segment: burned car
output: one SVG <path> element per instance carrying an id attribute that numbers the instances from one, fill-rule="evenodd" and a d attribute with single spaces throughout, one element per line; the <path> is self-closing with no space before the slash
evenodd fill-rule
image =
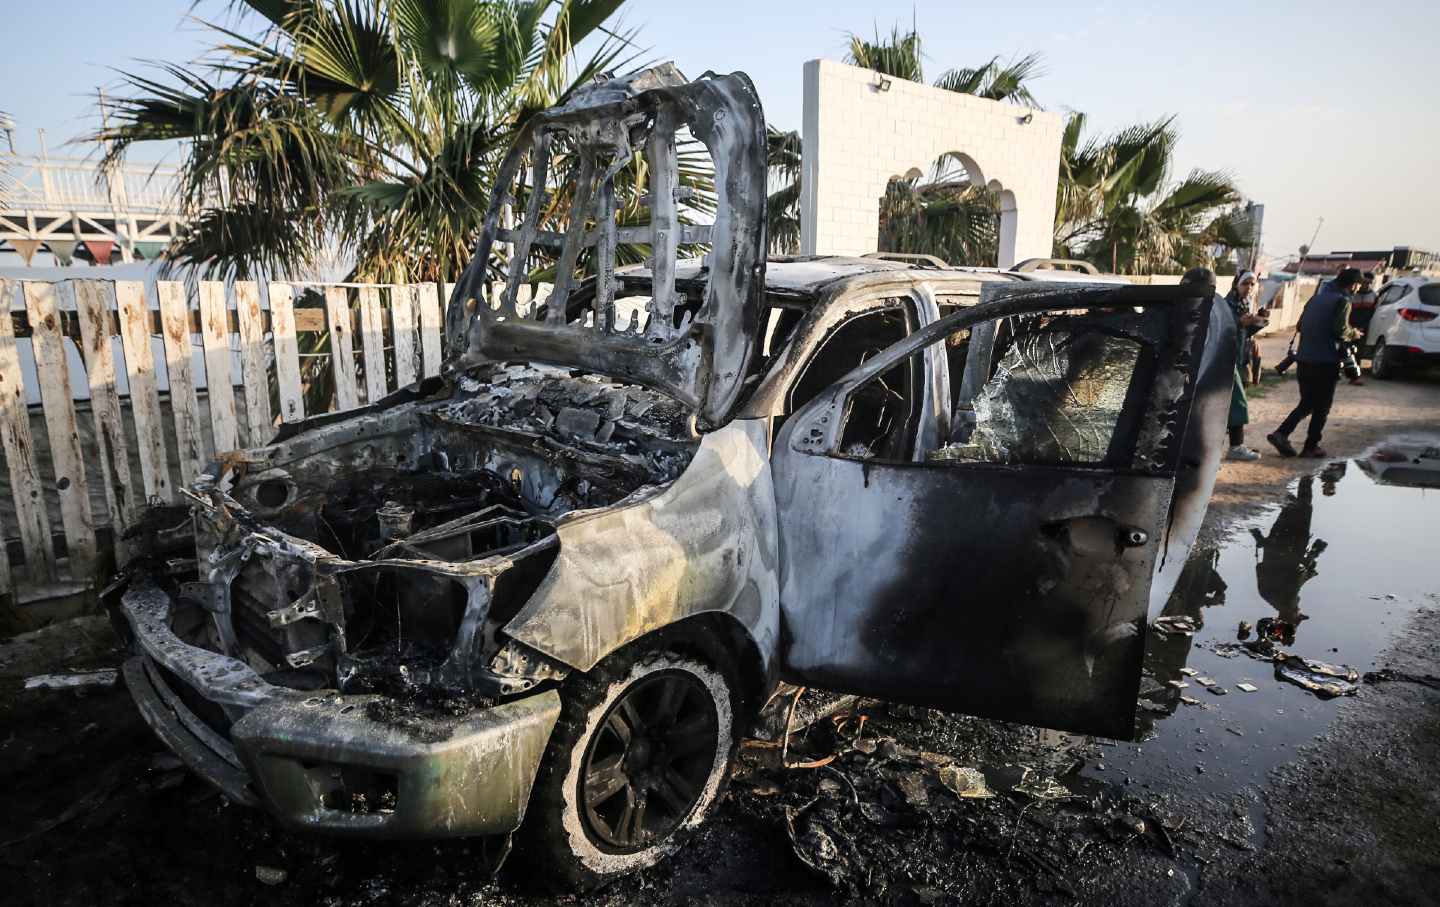
<path id="1" fill-rule="evenodd" d="M 378 837 L 518 835 L 556 881 L 583 887 L 660 860 L 720 795 L 738 741 L 777 681 L 1120 738 L 1132 734 L 1150 601 L 1161 601 L 1196 534 L 1219 462 L 1232 371 L 1233 321 L 1204 278 L 1172 287 L 1133 287 L 1031 267 L 1002 272 L 875 257 L 765 259 L 764 114 L 743 74 L 686 80 L 669 66 L 597 84 L 533 120 L 506 161 L 476 256 L 448 304 L 445 372 L 360 409 L 285 426 L 270 446 L 224 454 L 191 489 L 196 569 L 171 559 L 128 572 L 114 611 L 133 652 L 124 673 L 138 707 L 164 742 L 235 801 L 261 806 L 292 828 Z M 676 172 L 680 142 L 702 144 L 714 164 L 713 221 L 696 224 Z M 623 227 L 617 214 L 616 175 L 643 159 L 649 221 Z M 522 305 L 528 258 L 537 247 L 552 250 L 558 276 L 549 297 Z M 510 246 L 501 292 L 485 294 L 497 242 Z M 570 207 L 565 230 L 541 228 L 557 198 Z M 648 247 L 643 265 L 616 266 L 621 244 Z"/>

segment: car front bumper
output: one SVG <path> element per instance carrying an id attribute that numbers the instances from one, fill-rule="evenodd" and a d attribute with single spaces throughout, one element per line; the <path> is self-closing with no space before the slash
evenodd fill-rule
<path id="1" fill-rule="evenodd" d="M 237 802 L 261 806 L 287 825 L 301 829 L 376 837 L 451 837 L 508 833 L 519 827 L 539 763 L 561 709 L 556 690 L 475 711 L 462 719 L 442 723 L 377 721 L 367 713 L 379 696 L 297 691 L 269 684 L 242 661 L 184 643 L 169 627 L 170 598 L 161 589 L 143 580 L 126 589 L 118 606 L 123 632 L 134 655 L 123 667 L 127 685 L 144 719 L 164 743 L 192 769 Z"/>

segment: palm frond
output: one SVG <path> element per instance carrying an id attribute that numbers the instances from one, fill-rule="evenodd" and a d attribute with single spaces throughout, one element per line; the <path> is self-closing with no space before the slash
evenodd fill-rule
<path id="1" fill-rule="evenodd" d="M 849 48 L 846 62 L 859 67 L 897 78 L 923 83 L 923 57 L 920 37 L 916 31 L 903 31 L 897 26 L 892 28 L 890 36 L 881 36 L 877 26 L 873 40 L 867 40 L 853 33 L 848 35 Z"/>

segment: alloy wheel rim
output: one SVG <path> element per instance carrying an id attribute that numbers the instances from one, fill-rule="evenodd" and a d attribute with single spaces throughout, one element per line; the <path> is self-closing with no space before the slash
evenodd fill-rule
<path id="1" fill-rule="evenodd" d="M 579 783 L 581 813 L 588 831 L 609 849 L 630 852 L 642 849 L 669 835 L 687 819 L 702 796 L 713 767 L 718 738 L 718 717 L 709 689 L 692 673 L 675 670 L 649 675 L 625 690 L 605 714 L 591 739 L 582 762 Z"/>

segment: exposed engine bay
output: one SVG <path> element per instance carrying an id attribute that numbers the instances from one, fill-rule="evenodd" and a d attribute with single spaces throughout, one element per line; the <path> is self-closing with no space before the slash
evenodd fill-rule
<path id="1" fill-rule="evenodd" d="M 456 714 L 564 674 L 564 668 L 499 633 L 541 582 L 559 551 L 554 527 L 566 514 L 656 492 L 685 470 L 698 444 L 690 409 L 654 391 L 557 368 L 497 364 L 457 378 L 450 395 L 379 405 L 341 421 L 307 427 L 269 447 L 230 454 L 195 485 L 197 582 L 181 582 L 171 627 L 187 642 L 243 659 L 271 684 L 298 689 L 384 694 Z"/>

